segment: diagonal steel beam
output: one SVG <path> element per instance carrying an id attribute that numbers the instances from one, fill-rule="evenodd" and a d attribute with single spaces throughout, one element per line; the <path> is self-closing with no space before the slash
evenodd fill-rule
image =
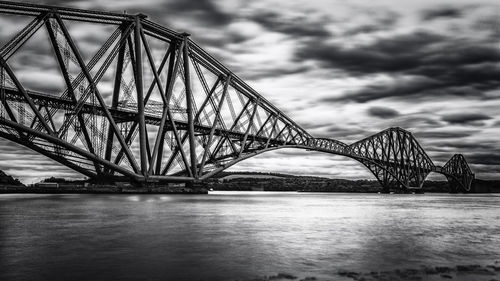
<path id="1" fill-rule="evenodd" d="M 43 117 L 40 112 L 36 107 L 34 103 L 29 95 L 26 90 L 19 81 L 10 67 L 3 57 L 0 57 L 0 63 L 7 73 L 15 85 L 17 89 L 21 92 L 32 111 L 33 111 L 39 120 L 39 121 L 43 126 L 47 133 L 53 135 L 54 133 Z"/>
<path id="2" fill-rule="evenodd" d="M 55 16 L 58 23 L 71 49 L 77 60 L 79 65 L 83 72 L 86 78 L 92 86 L 92 89 L 99 102 L 99 103 L 103 110 L 108 121 L 111 125 L 116 136 L 124 149 L 130 164 L 134 170 L 134 172 L 138 172 L 139 170 L 138 166 L 132 154 L 116 124 L 97 87 L 94 82 L 94 80 L 91 75 L 84 62 L 82 57 L 61 18 L 56 14 Z"/>
<path id="3" fill-rule="evenodd" d="M 203 173 L 203 169 L 205 165 L 206 160 L 212 144 L 212 139 L 217 125 L 220 121 L 221 115 L 221 110 L 227 93 L 228 87 L 231 81 L 231 76 L 229 76 L 226 80 L 223 91 L 217 110 L 215 114 L 214 121 L 211 128 L 207 142 L 207 143 L 204 150 L 200 167 L 199 166 L 198 176 L 201 176 Z"/>
<path id="4" fill-rule="evenodd" d="M 172 48 L 172 44 L 167 51 L 160 67 L 157 72 L 161 73 L 165 64 L 165 63 L 169 56 L 171 56 L 172 52 L 175 52 L 175 48 Z M 132 129 L 133 128 L 126 137 L 125 140 L 128 144 L 130 142 L 133 134 L 133 132 L 138 124 L 138 120 L 134 120 L 132 125 Z M 144 99 L 144 100 L 145 105 L 148 101 L 156 83 L 153 81 L 150 86 L 149 90 Z M 119 163 L 121 160 L 124 154 L 124 150 L 122 148 L 117 155 L 114 161 L 114 163 Z M 133 48 L 132 47 L 132 43 L 129 39 L 130 44 L 129 45 L 129 49 Z M 119 83 L 118 88 L 120 85 Z M 115 86 L 116 88 L 116 83 Z"/>
<path id="5" fill-rule="evenodd" d="M 8 42 L 0 49 L 0 57 L 4 58 L 6 61 L 21 47 L 42 27 L 47 18 L 48 13 L 43 12 L 38 15 L 29 23 L 18 33 Z"/>
<path id="6" fill-rule="evenodd" d="M 254 118 L 258 107 L 260 102 L 258 99 L 256 102 L 255 100 L 254 108 L 251 115 L 249 123 L 247 128 L 243 139 L 241 143 L 241 147 L 239 153 L 238 152 L 238 157 L 241 157 L 242 154 L 245 149 L 246 143 L 249 133 L 250 130 L 253 125 Z"/>
<path id="7" fill-rule="evenodd" d="M 92 161 L 96 161 L 101 164 L 109 167 L 124 175 L 139 181 L 141 178 L 140 176 L 130 171 L 112 163 L 107 161 L 76 146 L 70 144 L 62 140 L 55 136 L 43 133 L 28 127 L 19 124 L 12 121 L 0 118 L 0 124 L 2 124 L 12 128 L 21 130 L 36 137 L 40 138 L 65 148 L 88 159 Z"/>
<path id="8" fill-rule="evenodd" d="M 168 104 L 165 93 L 155 66 L 153 57 L 152 56 L 149 45 L 146 38 L 144 34 L 141 29 L 140 33 L 141 37 L 147 56 L 151 69 L 154 74 L 154 80 L 160 92 L 161 97 L 163 102 L 163 107 L 164 109 L 162 113 L 162 117 L 160 123 L 157 133 L 154 147 L 153 152 L 150 159 L 148 173 L 149 175 L 153 174 L 153 171 L 160 145 L 164 141 L 162 138 L 163 134 L 161 133 L 165 130 L 166 119 L 168 115 L 167 110 L 168 112 Z"/>
<path id="9" fill-rule="evenodd" d="M 68 70 L 65 64 L 55 36 L 55 34 L 50 22 L 46 21 L 45 23 L 49 36 L 53 49 L 56 55 L 56 58 L 68 90 L 71 98 L 75 105 L 77 104 L 77 99 L 72 86 L 72 82 L 69 76 Z M 85 121 L 81 113 L 77 113 L 77 117 L 84 136 L 85 141 L 90 153 L 95 154 L 91 139 L 87 130 L 86 126 Z M 94 162 L 94 166 L 98 175 L 101 171 L 101 169 L 97 162 Z M 49 120 L 52 120 L 50 112 L 46 112 L 48 113 Z M 55 131 L 55 126 L 53 130 Z"/>
<path id="10" fill-rule="evenodd" d="M 117 65 L 114 82 L 114 87 L 112 97 L 112 103 L 111 108 L 115 110 L 118 106 L 120 91 L 121 79 L 122 81 L 123 68 L 125 52 L 126 45 L 124 44 L 120 46 L 117 62 Z M 111 161 L 111 157 L 113 145 L 114 136 L 112 127 L 109 123 L 108 128 L 106 145 L 105 154 L 105 158 L 107 161 Z M 109 169 L 104 172 L 109 173 Z M 121 35 L 123 36 L 123 31 Z M 123 41 L 123 37 L 121 38 Z"/>
<path id="11" fill-rule="evenodd" d="M 172 72 L 169 72 L 169 78 L 167 81 L 167 90 L 165 94 L 167 102 L 167 106 L 169 106 L 170 101 L 173 91 L 173 87 L 175 83 L 175 79 L 177 76 L 178 71 L 180 67 L 180 62 L 183 55 L 183 51 L 185 48 L 185 41 L 181 41 L 181 43 L 178 48 L 178 52 L 176 60 L 173 66 Z M 184 140 L 185 139 L 181 140 L 179 134 L 178 130 L 173 118 L 171 111 L 167 108 L 168 119 L 172 128 L 176 142 L 176 151 L 180 152 L 182 160 L 189 175 L 189 176 L 193 177 L 194 175 L 191 169 L 183 148 Z M 167 173 L 176 157 L 177 157 L 177 153 L 172 153 L 165 167 L 161 172 L 162 176 Z"/>

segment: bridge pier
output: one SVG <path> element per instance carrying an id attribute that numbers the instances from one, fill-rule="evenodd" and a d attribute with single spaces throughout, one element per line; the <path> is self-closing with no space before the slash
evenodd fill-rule
<path id="1" fill-rule="evenodd" d="M 205 183 L 202 181 L 190 181 L 192 182 L 187 182 L 185 185 L 186 188 L 191 190 L 194 193 L 199 193 L 204 194 L 208 193 L 208 190 Z"/>
<path id="2" fill-rule="evenodd" d="M 134 188 L 146 193 L 155 193 L 178 194 L 207 194 L 208 190 L 205 183 L 198 180 L 183 182 L 174 181 L 176 182 L 164 181 L 153 181 L 148 181 L 133 183 Z"/>
<path id="3" fill-rule="evenodd" d="M 207 194 L 208 190 L 205 182 L 199 180 L 185 181 L 181 181 L 150 179 L 152 178 L 139 180 L 121 176 L 117 176 L 101 175 L 102 176 L 91 178 L 85 182 L 85 189 L 89 190 L 93 190 L 97 192 L 104 190 L 111 190 L 117 193 L 147 193 L 182 194 Z"/>

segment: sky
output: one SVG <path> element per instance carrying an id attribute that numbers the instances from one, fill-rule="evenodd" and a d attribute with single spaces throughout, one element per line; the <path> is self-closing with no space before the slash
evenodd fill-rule
<path id="1" fill-rule="evenodd" d="M 350 1 L 320 0 L 297 1 L 259 0 L 250 1 L 182 0 L 68 1 L 46 0 L 39 3 L 109 11 L 146 14 L 152 20 L 177 31 L 185 31 L 191 34 L 191 38 L 315 137 L 333 138 L 349 144 L 389 127 L 398 126 L 411 131 L 436 165 L 442 165 L 456 153 L 463 153 L 478 179 L 500 179 L 500 23 L 500 4 L 496 1 L 435 0 L 403 1 L 389 0 L 367 1 L 354 0 Z M 280 149 L 243 161 L 232 167 L 231 171 L 251 171 L 274 172 L 353 179 L 375 179 L 368 170 L 355 161 L 344 157 L 294 149 Z M 42 156 L 4 140 L 0 140 L 0 169 L 28 184 L 49 176 L 78 177 L 74 172 Z M 7 33 L 13 22 L 1 18 L 0 35 Z M 86 30 L 82 40 L 92 45 L 94 34 Z M 440 175 L 432 175 L 431 179 L 446 179 Z"/>

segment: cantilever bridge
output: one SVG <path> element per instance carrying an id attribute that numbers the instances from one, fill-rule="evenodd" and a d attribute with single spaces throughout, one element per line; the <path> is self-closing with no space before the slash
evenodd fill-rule
<path id="1" fill-rule="evenodd" d="M 204 180 L 245 159 L 267 151 L 288 147 L 319 151 L 349 157 L 358 161 L 371 171 L 385 190 L 420 188 L 430 172 L 444 173 L 454 191 L 470 191 L 474 175 L 462 155 L 454 155 L 442 168 L 435 165 L 411 133 L 400 128 L 391 128 L 349 145 L 333 139 L 315 138 L 205 51 L 189 38 L 189 34 L 176 32 L 150 21 L 143 15 L 121 14 L 0 1 L 0 14 L 25 21 L 0 50 L 0 136 L 29 148 L 89 177 L 107 180 L 129 180 L 144 184 L 152 184 L 177 181 L 194 182 Z M 76 24 L 92 25 L 108 34 L 92 55 L 84 46 L 79 45 Z M 38 81 L 17 75 L 29 63 L 45 65 L 48 71 L 59 75 L 62 87 L 57 88 L 52 82 Z M 44 57 L 32 53 L 33 48 L 46 53 Z M 49 64 L 46 57 L 53 60 Z"/>

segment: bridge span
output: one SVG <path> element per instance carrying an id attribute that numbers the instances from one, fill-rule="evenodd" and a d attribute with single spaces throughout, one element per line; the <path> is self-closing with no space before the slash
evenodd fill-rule
<path id="1" fill-rule="evenodd" d="M 456 154 L 442 167 L 435 165 L 411 133 L 401 128 L 390 128 L 351 144 L 346 144 L 333 139 L 315 138 L 194 42 L 189 34 L 177 32 L 152 22 L 144 15 L 121 14 L 50 6 L 0 1 L 0 14 L 27 22 L 0 47 L 0 136 L 36 151 L 88 177 L 112 181 L 130 180 L 144 185 L 175 181 L 194 182 L 205 180 L 241 161 L 267 151 L 283 148 L 298 148 L 345 156 L 358 161 L 371 171 L 385 190 L 420 188 L 430 172 L 438 172 L 446 176 L 453 191 L 470 192 L 474 177 L 463 155 Z M 77 24 L 89 25 L 107 35 L 92 55 L 79 41 Z M 35 78 L 18 75 L 26 65 L 37 68 L 36 58 L 49 67 L 45 71 L 59 76 L 62 86 L 50 85 L 45 81 L 32 82 Z"/>

